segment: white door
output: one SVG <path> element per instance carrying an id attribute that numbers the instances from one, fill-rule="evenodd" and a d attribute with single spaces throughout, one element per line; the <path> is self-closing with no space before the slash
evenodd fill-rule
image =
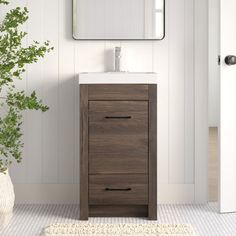
<path id="1" fill-rule="evenodd" d="M 220 15 L 221 13 L 221 28 L 220 32 L 221 44 L 221 56 L 222 60 L 220 68 L 221 77 L 220 80 L 220 131 L 219 135 L 220 149 L 219 151 L 220 155 L 220 187 L 219 193 L 220 211 L 221 213 L 236 212 L 236 64 L 236 53 L 236 0 L 221 0 Z M 224 60 L 227 56 L 227 62 Z"/>

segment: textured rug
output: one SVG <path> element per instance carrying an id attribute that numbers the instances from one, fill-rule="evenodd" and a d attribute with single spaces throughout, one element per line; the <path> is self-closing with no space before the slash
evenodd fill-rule
<path id="1" fill-rule="evenodd" d="M 183 225 L 185 224 L 177 225 L 168 225 L 148 223 L 146 224 L 103 224 L 80 223 L 76 224 L 53 224 L 49 226 L 44 229 L 43 236 L 170 236 L 196 236 L 196 235 L 191 225 Z"/>

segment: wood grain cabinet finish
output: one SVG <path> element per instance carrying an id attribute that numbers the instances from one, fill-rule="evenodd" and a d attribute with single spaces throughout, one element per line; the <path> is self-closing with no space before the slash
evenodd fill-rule
<path id="1" fill-rule="evenodd" d="M 89 216 L 145 216 L 152 220 L 157 220 L 157 126 L 157 90 L 156 85 L 88 85 L 84 84 L 80 86 L 80 192 L 80 220 L 87 220 Z"/>

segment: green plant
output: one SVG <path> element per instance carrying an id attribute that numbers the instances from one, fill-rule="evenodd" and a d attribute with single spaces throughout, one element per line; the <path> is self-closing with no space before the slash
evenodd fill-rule
<path id="1" fill-rule="evenodd" d="M 22 133 L 21 128 L 23 111 L 28 110 L 39 110 L 43 112 L 47 111 L 49 108 L 39 100 L 34 90 L 28 97 L 25 91 L 19 91 L 15 88 L 14 83 L 17 80 L 22 80 L 25 69 L 28 64 L 36 63 L 39 58 L 43 58 L 45 54 L 49 52 L 53 49 L 47 41 L 40 45 L 36 40 L 31 45 L 24 47 L 21 41 L 26 37 L 27 33 L 20 30 L 19 27 L 25 23 L 28 19 L 28 12 L 27 8 L 16 7 L 16 8 L 9 11 L 6 15 L 4 19 L 0 24 L 0 115 L 0 173 L 4 173 L 13 161 L 20 163 L 22 159 L 22 150 L 23 144 L 21 139 Z M 9 4 L 9 1 L 5 0 L 0 0 L 0 6 L 3 4 Z"/>

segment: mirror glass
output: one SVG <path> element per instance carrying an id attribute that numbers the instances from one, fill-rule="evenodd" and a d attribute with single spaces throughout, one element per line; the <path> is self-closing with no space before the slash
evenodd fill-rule
<path id="1" fill-rule="evenodd" d="M 123 40 L 127 40 L 131 39 L 136 40 L 143 40 L 154 39 L 159 40 L 164 38 L 165 10 L 165 0 L 73 0 L 73 37 L 76 39 L 102 39 L 107 40 L 111 39 Z"/>

